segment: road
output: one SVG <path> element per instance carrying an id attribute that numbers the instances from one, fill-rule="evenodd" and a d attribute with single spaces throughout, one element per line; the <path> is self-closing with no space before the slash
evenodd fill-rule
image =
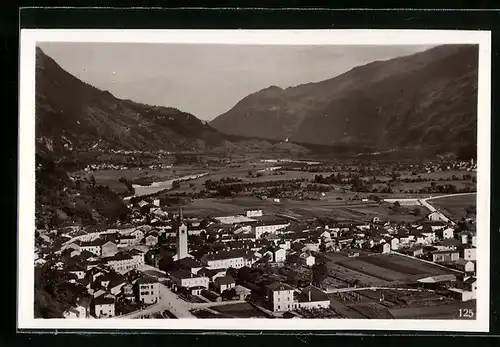
<path id="1" fill-rule="evenodd" d="M 457 194 L 451 194 L 439 196 L 431 197 L 425 199 L 421 199 L 420 202 L 425 207 L 430 210 L 429 211 L 438 213 L 442 219 L 443 220 L 453 225 L 456 225 L 456 222 L 452 220 L 446 216 L 440 211 L 430 204 L 428 201 L 438 199 L 452 197 L 468 195 L 475 195 L 478 193 L 461 193 Z"/>

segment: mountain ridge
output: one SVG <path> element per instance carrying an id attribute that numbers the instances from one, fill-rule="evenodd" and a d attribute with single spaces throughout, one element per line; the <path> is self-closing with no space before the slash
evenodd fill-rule
<path id="1" fill-rule="evenodd" d="M 285 88 L 265 88 L 242 99 L 232 108 L 209 122 L 213 127 L 224 133 L 250 137 L 255 136 L 271 139 L 289 139 L 295 142 L 327 145 L 340 142 L 359 143 L 378 149 L 403 148 L 422 145 L 438 146 L 442 138 L 450 143 L 438 151 L 458 151 L 462 146 L 476 146 L 475 132 L 477 119 L 477 80 L 478 45 L 442 45 L 418 53 L 358 66 L 336 77 L 318 82 L 313 82 Z M 460 122 L 466 122 L 461 127 Z"/>

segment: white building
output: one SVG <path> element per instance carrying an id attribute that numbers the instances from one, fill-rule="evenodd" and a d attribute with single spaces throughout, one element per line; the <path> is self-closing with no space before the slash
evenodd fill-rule
<path id="1" fill-rule="evenodd" d="M 152 304 L 158 302 L 160 298 L 160 284 L 154 279 L 148 276 L 143 276 L 137 280 L 135 284 L 137 287 L 138 299 L 142 302 L 148 304 Z"/>
<path id="2" fill-rule="evenodd" d="M 269 285 L 267 288 L 268 291 L 267 296 L 268 301 L 271 305 L 273 311 L 278 312 L 291 311 L 295 309 L 294 300 L 294 288 L 286 284 L 279 282 Z"/>
<path id="3" fill-rule="evenodd" d="M 189 289 L 193 295 L 199 295 L 203 289 L 208 289 L 209 283 L 209 278 L 205 276 L 200 275 L 196 275 L 188 270 L 181 269 L 183 270 L 174 271 L 169 273 L 169 277 L 171 281 L 174 288 L 178 290 L 181 286 L 182 287 Z"/>
<path id="4" fill-rule="evenodd" d="M 255 217 L 259 217 L 263 216 L 263 211 L 260 209 L 247 209 L 249 210 L 245 210 L 245 216 L 249 218 Z"/>
<path id="5" fill-rule="evenodd" d="M 235 268 L 237 269 L 246 266 L 251 266 L 255 262 L 256 258 L 252 255 L 243 250 L 232 250 L 214 254 L 204 255 L 201 260 L 206 267 L 210 269 L 220 269 Z"/>
<path id="6" fill-rule="evenodd" d="M 235 287 L 236 285 L 234 280 L 233 277 L 229 276 L 222 276 L 224 277 L 219 277 L 215 279 L 214 283 L 215 287 L 219 293 L 221 293 L 225 291 Z"/>
<path id="7" fill-rule="evenodd" d="M 115 316 L 115 299 L 109 297 L 101 296 L 93 299 L 92 310 L 94 317 L 99 318 L 107 318 Z"/>
<path id="8" fill-rule="evenodd" d="M 266 222 L 262 221 L 262 222 L 257 223 L 254 225 L 252 225 L 252 232 L 255 236 L 256 240 L 257 239 L 261 238 L 262 235 L 266 233 L 273 234 L 277 233 L 278 230 L 288 227 L 290 223 L 282 221 Z"/>
<path id="9" fill-rule="evenodd" d="M 103 259 L 106 261 L 107 265 L 117 272 L 127 272 L 133 269 L 137 269 L 140 264 L 138 258 L 134 258 L 128 254 L 120 253 L 110 257 Z"/>

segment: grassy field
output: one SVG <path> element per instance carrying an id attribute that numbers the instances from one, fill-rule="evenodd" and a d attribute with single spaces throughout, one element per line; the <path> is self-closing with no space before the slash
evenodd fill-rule
<path id="1" fill-rule="evenodd" d="M 428 202 L 431 204 L 437 209 L 450 218 L 454 220 L 458 220 L 466 216 L 466 212 L 467 208 L 476 207 L 476 201 L 477 195 L 475 194 L 455 196 L 431 200 Z"/>
<path id="2" fill-rule="evenodd" d="M 203 168 L 199 168 L 191 166 L 179 166 L 171 169 L 154 169 L 144 168 L 140 169 L 138 168 L 122 170 L 96 170 L 91 173 L 94 177 L 98 185 L 108 186 L 112 190 L 120 192 L 125 188 L 124 184 L 120 183 L 119 178 L 123 177 L 131 181 L 145 178 L 157 182 L 168 180 L 177 177 L 205 172 Z M 83 171 L 79 171 L 71 174 L 71 175 L 77 177 L 85 177 L 90 175 L 89 173 Z"/>
<path id="3" fill-rule="evenodd" d="M 248 303 L 236 303 L 238 304 L 233 304 L 214 307 L 213 310 L 222 314 L 226 316 L 230 316 L 232 318 L 264 318 L 268 317 L 265 314 Z"/>

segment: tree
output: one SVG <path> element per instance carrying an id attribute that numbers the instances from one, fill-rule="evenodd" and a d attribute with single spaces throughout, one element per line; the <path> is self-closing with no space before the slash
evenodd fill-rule
<path id="1" fill-rule="evenodd" d="M 320 262 L 312 266 L 312 268 L 313 284 L 318 287 L 322 287 L 322 282 L 327 278 L 328 274 L 328 269 L 324 262 Z"/>
<path id="2" fill-rule="evenodd" d="M 172 183 L 172 189 L 179 189 L 180 187 L 180 182 L 178 180 L 174 180 Z"/>
<path id="3" fill-rule="evenodd" d="M 236 290 L 233 288 L 225 290 L 221 293 L 221 295 L 222 299 L 227 301 L 229 300 L 233 300 L 237 295 Z"/>

